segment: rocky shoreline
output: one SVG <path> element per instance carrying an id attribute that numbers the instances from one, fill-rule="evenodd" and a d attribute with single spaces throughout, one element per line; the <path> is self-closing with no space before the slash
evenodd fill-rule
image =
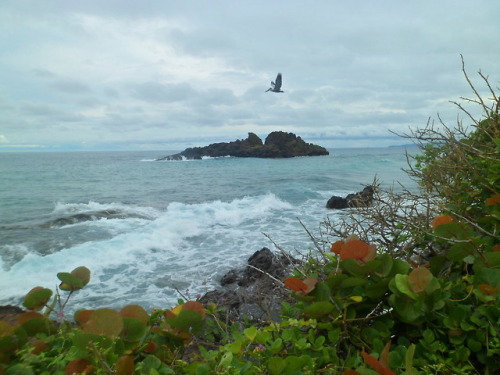
<path id="1" fill-rule="evenodd" d="M 204 147 L 200 147 L 188 148 L 180 153 L 170 155 L 157 159 L 157 161 L 170 160 L 198 160 L 204 157 L 222 157 L 226 156 L 239 157 L 272 158 L 288 158 L 300 156 L 314 156 L 329 155 L 329 153 L 324 147 L 304 142 L 301 137 L 294 134 L 280 131 L 276 131 L 269 134 L 266 138 L 264 143 L 255 133 L 248 133 L 247 139 L 228 142 L 215 143 Z"/>
<path id="2" fill-rule="evenodd" d="M 294 266 L 300 264 L 299 260 L 293 258 L 287 254 L 277 254 L 265 247 L 248 258 L 247 265 L 242 268 L 229 270 L 220 280 L 220 287 L 203 295 L 200 300 L 204 305 L 214 303 L 225 312 L 226 318 L 232 321 L 240 321 L 244 319 L 255 322 L 268 321 L 276 321 L 280 320 L 281 302 L 290 301 L 290 291 L 284 288 L 282 280 L 289 276 Z"/>

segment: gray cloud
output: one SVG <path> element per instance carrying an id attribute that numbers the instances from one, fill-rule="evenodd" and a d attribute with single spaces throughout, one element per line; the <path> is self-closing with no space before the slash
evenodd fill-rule
<path id="1" fill-rule="evenodd" d="M 83 142 L 134 146 L 135 141 L 155 147 L 160 143 L 187 144 L 245 137 L 249 130 L 264 136 L 271 130 L 295 131 L 305 138 L 330 140 L 349 139 L 348 145 L 368 145 L 364 138 L 376 138 L 379 145 L 394 143 L 394 137 L 388 130 L 405 130 L 410 126 L 423 126 L 429 117 L 439 113 L 445 120 L 456 121 L 458 109 L 447 101 L 472 95 L 461 73 L 460 53 L 464 55 L 467 70 L 476 84 L 481 84 L 474 72 L 480 70 L 491 76 L 493 87 L 499 82 L 500 50 L 496 49 L 500 3 L 482 0 L 470 4 L 448 0 L 407 3 L 399 1 L 322 2 L 304 3 L 285 0 L 244 2 L 216 0 L 210 2 L 155 0 L 144 2 L 125 0 L 71 2 L 24 0 L 7 0 L 0 4 L 0 41 L 5 47 L 0 66 L 0 110 L 2 114 L 1 134 L 12 143 L 21 140 L 27 144 L 74 144 Z M 283 73 L 283 94 L 264 93 L 278 71 Z"/>

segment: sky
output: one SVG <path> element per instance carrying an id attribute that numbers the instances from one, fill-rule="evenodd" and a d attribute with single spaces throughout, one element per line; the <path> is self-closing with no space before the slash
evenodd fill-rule
<path id="1" fill-rule="evenodd" d="M 467 72 L 480 92 L 487 94 L 478 73 L 483 71 L 495 88 L 500 87 L 499 0 L 381 1 L 212 0 L 208 1 L 133 0 L 1 0 L 0 10 L 0 151 L 123 150 L 175 150 L 244 138 L 252 131 L 263 139 L 272 131 L 294 132 L 306 141 L 329 147 L 385 147 L 409 142 L 393 134 L 424 127 L 429 119 L 440 119 L 451 127 L 461 112 L 450 102 L 474 96 L 462 73 L 462 54 Z M 282 72 L 284 93 L 265 92 L 278 73 Z"/>

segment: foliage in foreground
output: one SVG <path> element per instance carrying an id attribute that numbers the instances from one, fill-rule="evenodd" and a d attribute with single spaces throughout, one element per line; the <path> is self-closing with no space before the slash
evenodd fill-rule
<path id="1" fill-rule="evenodd" d="M 90 281 L 90 271 L 84 267 L 58 274 L 61 283 L 56 293 L 43 287 L 34 288 L 25 296 L 24 305 L 28 310 L 15 326 L 0 321 L 0 374 L 206 374 L 342 374 L 346 375 L 401 374 L 494 374 L 500 372 L 500 246 L 498 232 L 500 212 L 500 177 L 499 100 L 493 93 L 493 107 L 489 108 L 484 119 L 476 122 L 473 132 L 461 132 L 461 139 L 432 130 L 417 134 L 417 139 L 425 142 L 413 173 L 421 182 L 425 194 L 433 204 L 433 221 L 415 217 L 400 218 L 384 228 L 384 233 L 367 232 L 365 228 L 330 244 L 330 251 L 322 253 L 319 259 L 312 257 L 283 282 L 297 300 L 294 304 L 283 304 L 280 320 L 256 324 L 222 321 L 215 305 L 203 307 L 198 301 L 182 301 L 172 309 L 156 310 L 149 314 L 140 306 L 130 305 L 118 311 L 112 309 L 78 310 L 74 317 L 75 324 L 64 321 L 64 309 L 71 296 Z M 411 252 L 400 251 L 398 243 L 403 240 L 414 245 Z"/>

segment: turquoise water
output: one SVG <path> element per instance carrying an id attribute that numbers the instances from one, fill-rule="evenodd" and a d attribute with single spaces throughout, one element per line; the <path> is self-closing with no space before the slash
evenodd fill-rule
<path id="1" fill-rule="evenodd" d="M 324 219 L 336 222 L 339 213 L 325 208 L 326 201 L 333 195 L 344 195 L 360 190 L 377 176 L 383 186 L 399 188 L 398 181 L 408 187 L 414 185 L 402 170 L 407 165 L 403 148 L 333 149 L 329 156 L 284 159 L 218 158 L 193 161 L 153 161 L 157 158 L 174 152 L 0 153 L 0 304 L 12 303 L 19 304 L 23 295 L 36 285 L 54 288 L 58 281 L 56 274 L 83 265 L 92 270 L 92 282 L 74 297 L 74 305 L 84 300 L 87 307 L 117 307 L 136 302 L 149 308 L 173 305 L 179 296 L 176 289 L 193 296 L 204 293 L 217 284 L 217 279 L 229 269 L 243 264 L 250 255 L 264 246 L 274 249 L 266 234 L 282 247 L 292 252 L 305 253 L 313 245 L 297 219 L 300 219 L 314 234 Z"/>

